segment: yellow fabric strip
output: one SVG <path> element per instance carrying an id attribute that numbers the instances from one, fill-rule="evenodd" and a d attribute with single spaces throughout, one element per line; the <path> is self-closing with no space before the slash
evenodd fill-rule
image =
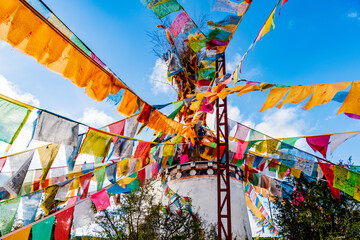
<path id="1" fill-rule="evenodd" d="M 265 102 L 260 111 L 261 112 L 262 112 L 267 109 L 270 108 L 274 107 L 287 93 L 290 89 L 290 87 L 287 87 L 283 88 L 274 88 L 270 90 L 268 97 Z"/>
<path id="2" fill-rule="evenodd" d="M 339 82 L 341 83 L 337 83 L 323 84 L 319 85 L 310 99 L 304 107 L 304 109 L 308 110 L 315 106 L 316 105 L 320 105 L 325 104 L 332 100 L 336 93 L 347 88 L 351 83 L 352 82 Z"/>
<path id="3" fill-rule="evenodd" d="M 358 115 L 360 115 L 360 81 L 357 81 L 352 83 L 352 86 L 344 102 L 338 111 L 337 114 L 345 112 L 346 113 L 350 113 Z"/>
<path id="4" fill-rule="evenodd" d="M 277 107 L 280 108 L 285 104 L 288 103 L 292 103 L 296 104 L 304 100 L 308 97 L 315 91 L 317 86 L 315 85 L 304 85 L 306 86 L 301 86 L 291 87 L 291 89 L 287 96 Z"/>

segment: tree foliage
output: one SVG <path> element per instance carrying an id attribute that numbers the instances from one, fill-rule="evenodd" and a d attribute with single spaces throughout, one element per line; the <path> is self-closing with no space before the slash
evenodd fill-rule
<path id="1" fill-rule="evenodd" d="M 340 199 L 334 198 L 330 190 L 325 181 L 313 181 L 309 182 L 306 178 L 302 177 L 301 178 L 292 180 L 296 190 L 289 196 L 289 199 L 282 199 L 276 198 L 275 207 L 275 220 L 280 229 L 281 234 L 288 239 L 294 239 L 298 240 L 303 239 L 309 240 L 314 239 L 360 239 L 360 217 L 359 202 L 342 192 Z"/>
<path id="2" fill-rule="evenodd" d="M 203 224 L 196 214 L 192 214 L 185 208 L 181 208 L 179 212 L 171 211 L 163 211 L 164 207 L 159 198 L 159 193 L 156 189 L 154 180 L 140 188 L 138 192 L 129 194 L 122 194 L 119 205 L 98 215 L 96 221 L 99 228 L 97 231 L 98 236 L 109 239 L 124 239 L 128 240 L 149 239 L 153 239 L 166 240 L 171 239 L 175 240 L 188 239 L 216 239 L 216 234 L 214 230 L 204 234 L 203 228 Z"/>

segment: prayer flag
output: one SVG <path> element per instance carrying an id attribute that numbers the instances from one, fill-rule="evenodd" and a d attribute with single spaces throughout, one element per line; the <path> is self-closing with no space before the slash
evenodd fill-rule
<path id="1" fill-rule="evenodd" d="M 59 116 L 43 111 L 41 111 L 38 116 L 35 130 L 33 139 L 41 141 L 54 143 L 72 146 L 77 147 L 77 138 L 79 131 L 79 124 Z"/>
<path id="2" fill-rule="evenodd" d="M 82 135 L 78 135 L 77 142 L 77 146 L 65 146 L 66 159 L 67 163 L 68 170 L 69 172 L 73 171 L 74 166 L 75 162 L 75 158 L 80 150 L 81 144 L 84 134 L 80 134 Z"/>
<path id="3" fill-rule="evenodd" d="M 92 206 L 92 202 L 90 198 L 87 198 L 85 199 L 77 204 L 76 204 L 73 217 L 74 217 L 73 222 L 74 227 L 75 231 L 79 228 L 91 225 L 95 220 L 94 212 Z"/>
<path id="4" fill-rule="evenodd" d="M 173 12 L 174 12 L 178 11 L 182 9 L 181 5 L 175 0 L 170 0 L 168 1 L 153 7 L 152 9 L 154 12 L 160 19 L 164 17 Z"/>
<path id="5" fill-rule="evenodd" d="M 274 88 L 270 89 L 269 95 L 261 109 L 260 112 L 262 112 L 267 109 L 270 108 L 274 107 L 287 93 L 290 89 L 290 87 L 285 87 L 283 88 Z"/>
<path id="6" fill-rule="evenodd" d="M 90 128 L 86 135 L 85 139 L 80 149 L 79 153 L 82 154 L 86 154 L 93 155 L 97 157 L 106 157 L 108 153 L 111 144 L 112 138 L 112 136 L 102 132 L 100 132 L 92 128 Z"/>
<path id="7" fill-rule="evenodd" d="M 102 190 L 98 192 L 91 195 L 91 199 L 95 206 L 97 210 L 98 211 L 102 211 L 106 209 L 108 207 L 110 207 L 110 199 L 106 191 L 106 189 L 102 189 Z"/>
<path id="8" fill-rule="evenodd" d="M 57 192 L 59 188 L 59 186 L 57 185 L 54 185 L 47 187 L 44 192 L 45 192 L 45 197 L 43 201 L 40 205 L 40 207 L 44 210 L 45 214 L 45 216 L 49 215 L 50 212 L 52 208 L 52 205 L 56 196 Z"/>
<path id="9" fill-rule="evenodd" d="M 352 86 L 344 102 L 338 111 L 337 114 L 344 112 L 345 113 L 349 113 L 353 114 L 360 115 L 360 104 L 358 104 L 360 100 L 360 81 L 356 81 L 352 83 Z"/>
<path id="10" fill-rule="evenodd" d="M 234 138 L 244 141 L 245 141 L 247 137 L 250 130 L 250 128 L 239 123 L 237 123 L 237 128 L 235 133 Z"/>
<path id="11" fill-rule="evenodd" d="M 62 202 L 66 200 L 68 193 L 69 190 L 72 183 L 74 179 L 69 179 L 69 180 L 56 184 L 60 187 L 59 188 L 54 199 Z"/>
<path id="12" fill-rule="evenodd" d="M 92 175 L 92 172 L 89 173 L 84 175 L 83 175 L 79 178 L 82 191 L 82 193 L 80 197 L 80 199 L 83 199 L 87 197 L 88 190 L 89 188 Z"/>
<path id="13" fill-rule="evenodd" d="M 179 34 L 184 26 L 190 19 L 190 18 L 184 10 L 183 12 L 179 13 L 175 19 L 174 20 L 170 27 L 170 32 L 174 35 L 175 39 Z"/>
<path id="14" fill-rule="evenodd" d="M 339 83 L 321 84 L 316 86 L 316 89 L 314 93 L 308 102 L 305 104 L 304 109 L 308 110 L 315 106 L 316 105 L 320 105 L 325 104 L 332 100 L 333 100 L 334 96 L 336 96 L 338 92 L 347 88 L 352 83 L 350 82 L 341 82 Z M 349 93 L 346 93 L 345 98 L 346 96 Z M 343 101 L 342 99 L 341 104 Z"/>
<path id="15" fill-rule="evenodd" d="M 107 178 L 110 182 L 114 184 L 116 181 L 116 174 L 117 166 L 117 162 L 114 163 L 110 165 L 106 166 L 106 172 Z"/>
<path id="16" fill-rule="evenodd" d="M 35 221 L 36 214 L 42 195 L 42 191 L 37 191 L 21 197 L 22 213 L 22 218 L 24 227 L 25 226 Z"/>
<path id="17" fill-rule="evenodd" d="M 70 231 L 71 223 L 73 216 L 74 209 L 75 207 L 73 206 L 57 214 L 56 215 L 56 222 L 54 234 L 54 239 L 57 240 L 65 240 L 69 239 L 69 233 Z"/>
<path id="18" fill-rule="evenodd" d="M 125 125 L 125 120 L 121 120 L 121 121 L 108 125 L 109 129 L 110 132 L 113 133 L 120 135 L 124 135 Z M 113 137 L 113 144 L 115 144 L 118 139 L 118 137 Z"/>
<path id="19" fill-rule="evenodd" d="M 326 155 L 329 142 L 330 136 L 331 135 L 321 135 L 323 136 L 307 137 L 306 136 L 306 141 L 309 145 L 316 153 L 316 151 L 320 152 L 326 159 Z"/>
<path id="20" fill-rule="evenodd" d="M 20 191 L 27 173 L 32 160 L 32 156 L 34 151 L 29 151 L 33 153 L 32 154 L 27 160 L 10 178 L 3 186 L 8 192 L 16 197 L 17 197 Z"/>
<path id="21" fill-rule="evenodd" d="M 4 238 L 1 239 L 5 240 L 25 240 L 29 238 L 30 231 L 32 227 L 30 225 L 29 227 L 22 229 L 22 230 L 12 234 Z"/>
<path id="22" fill-rule="evenodd" d="M 43 220 L 39 221 L 39 222 L 32 226 L 32 239 L 46 240 L 50 240 L 51 238 L 52 229 L 55 218 L 55 215 Z"/>
<path id="23" fill-rule="evenodd" d="M 23 104 L 19 102 L 11 102 L 0 96 L 0 141 L 10 144 L 12 144 L 18 135 L 25 123 L 28 118 L 31 111 L 28 107 Z"/>
<path id="24" fill-rule="evenodd" d="M 131 116 L 132 115 L 137 111 L 138 111 L 142 104 L 142 102 L 138 97 L 138 96 L 134 94 L 134 93 L 127 89 L 126 89 L 124 93 L 124 95 L 117 109 L 121 114 L 127 117 Z"/>
<path id="25" fill-rule="evenodd" d="M 332 136 L 330 144 L 331 154 L 333 154 L 333 153 L 337 147 L 347 140 L 358 135 L 360 133 L 349 133 L 345 134 L 341 134 L 335 135 Z"/>
<path id="26" fill-rule="evenodd" d="M 106 168 L 104 167 L 102 167 L 94 171 L 95 179 L 96 177 L 97 187 L 97 191 L 100 191 L 102 189 L 105 178 Z"/>
<path id="27" fill-rule="evenodd" d="M 46 146 L 38 148 L 38 151 L 42 168 L 43 169 L 43 173 L 40 177 L 40 178 L 43 182 L 46 178 L 48 174 L 50 168 L 59 150 L 60 146 L 60 145 L 51 144 Z"/>
<path id="28" fill-rule="evenodd" d="M 20 198 L 14 198 L 7 201 L 1 202 L 0 205 L 0 229 L 1 235 L 4 235 L 8 234 L 11 230 L 17 212 L 18 206 L 20 202 Z"/>

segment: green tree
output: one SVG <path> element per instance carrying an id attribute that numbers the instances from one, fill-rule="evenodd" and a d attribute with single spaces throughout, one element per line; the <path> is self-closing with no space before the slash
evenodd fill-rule
<path id="1" fill-rule="evenodd" d="M 342 192 L 340 199 L 334 198 L 326 182 L 327 181 L 313 181 L 309 182 L 306 178 L 301 177 L 298 179 L 292 179 L 291 182 L 294 186 L 296 190 L 288 198 L 284 199 L 275 198 L 275 221 L 280 229 L 281 234 L 287 239 L 294 239 L 299 240 L 304 239 L 308 240 L 315 239 L 360 239 L 360 217 L 359 202 Z"/>
<path id="2" fill-rule="evenodd" d="M 128 240 L 149 239 L 154 239 L 165 240 L 172 239 L 176 240 L 187 239 L 216 239 L 216 234 L 214 230 L 204 233 L 203 223 L 196 214 L 191 213 L 184 207 L 178 209 L 178 213 L 174 211 L 170 211 L 168 207 L 162 205 L 160 197 L 162 193 L 156 189 L 156 181 L 152 180 L 139 189 L 139 191 L 134 193 L 121 195 L 121 199 L 119 205 L 104 212 L 98 214 L 96 221 L 98 226 L 97 235 L 108 239 L 124 239 Z M 170 210 L 176 207 L 170 204 Z M 168 210 L 164 212 L 164 208 Z"/>

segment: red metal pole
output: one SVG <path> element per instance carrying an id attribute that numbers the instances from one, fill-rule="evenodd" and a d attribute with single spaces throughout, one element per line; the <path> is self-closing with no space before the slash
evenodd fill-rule
<path id="1" fill-rule="evenodd" d="M 230 179 L 229 158 L 228 129 L 227 106 L 227 98 L 223 99 L 225 100 L 217 99 L 216 104 L 216 119 L 217 127 L 216 125 L 217 135 L 217 180 L 218 214 L 218 239 L 220 240 L 224 238 L 228 240 L 232 240 L 231 219 Z M 223 56 L 217 60 L 216 64 L 217 74 L 218 78 L 220 70 L 224 76 L 225 72 L 225 53 Z"/>

